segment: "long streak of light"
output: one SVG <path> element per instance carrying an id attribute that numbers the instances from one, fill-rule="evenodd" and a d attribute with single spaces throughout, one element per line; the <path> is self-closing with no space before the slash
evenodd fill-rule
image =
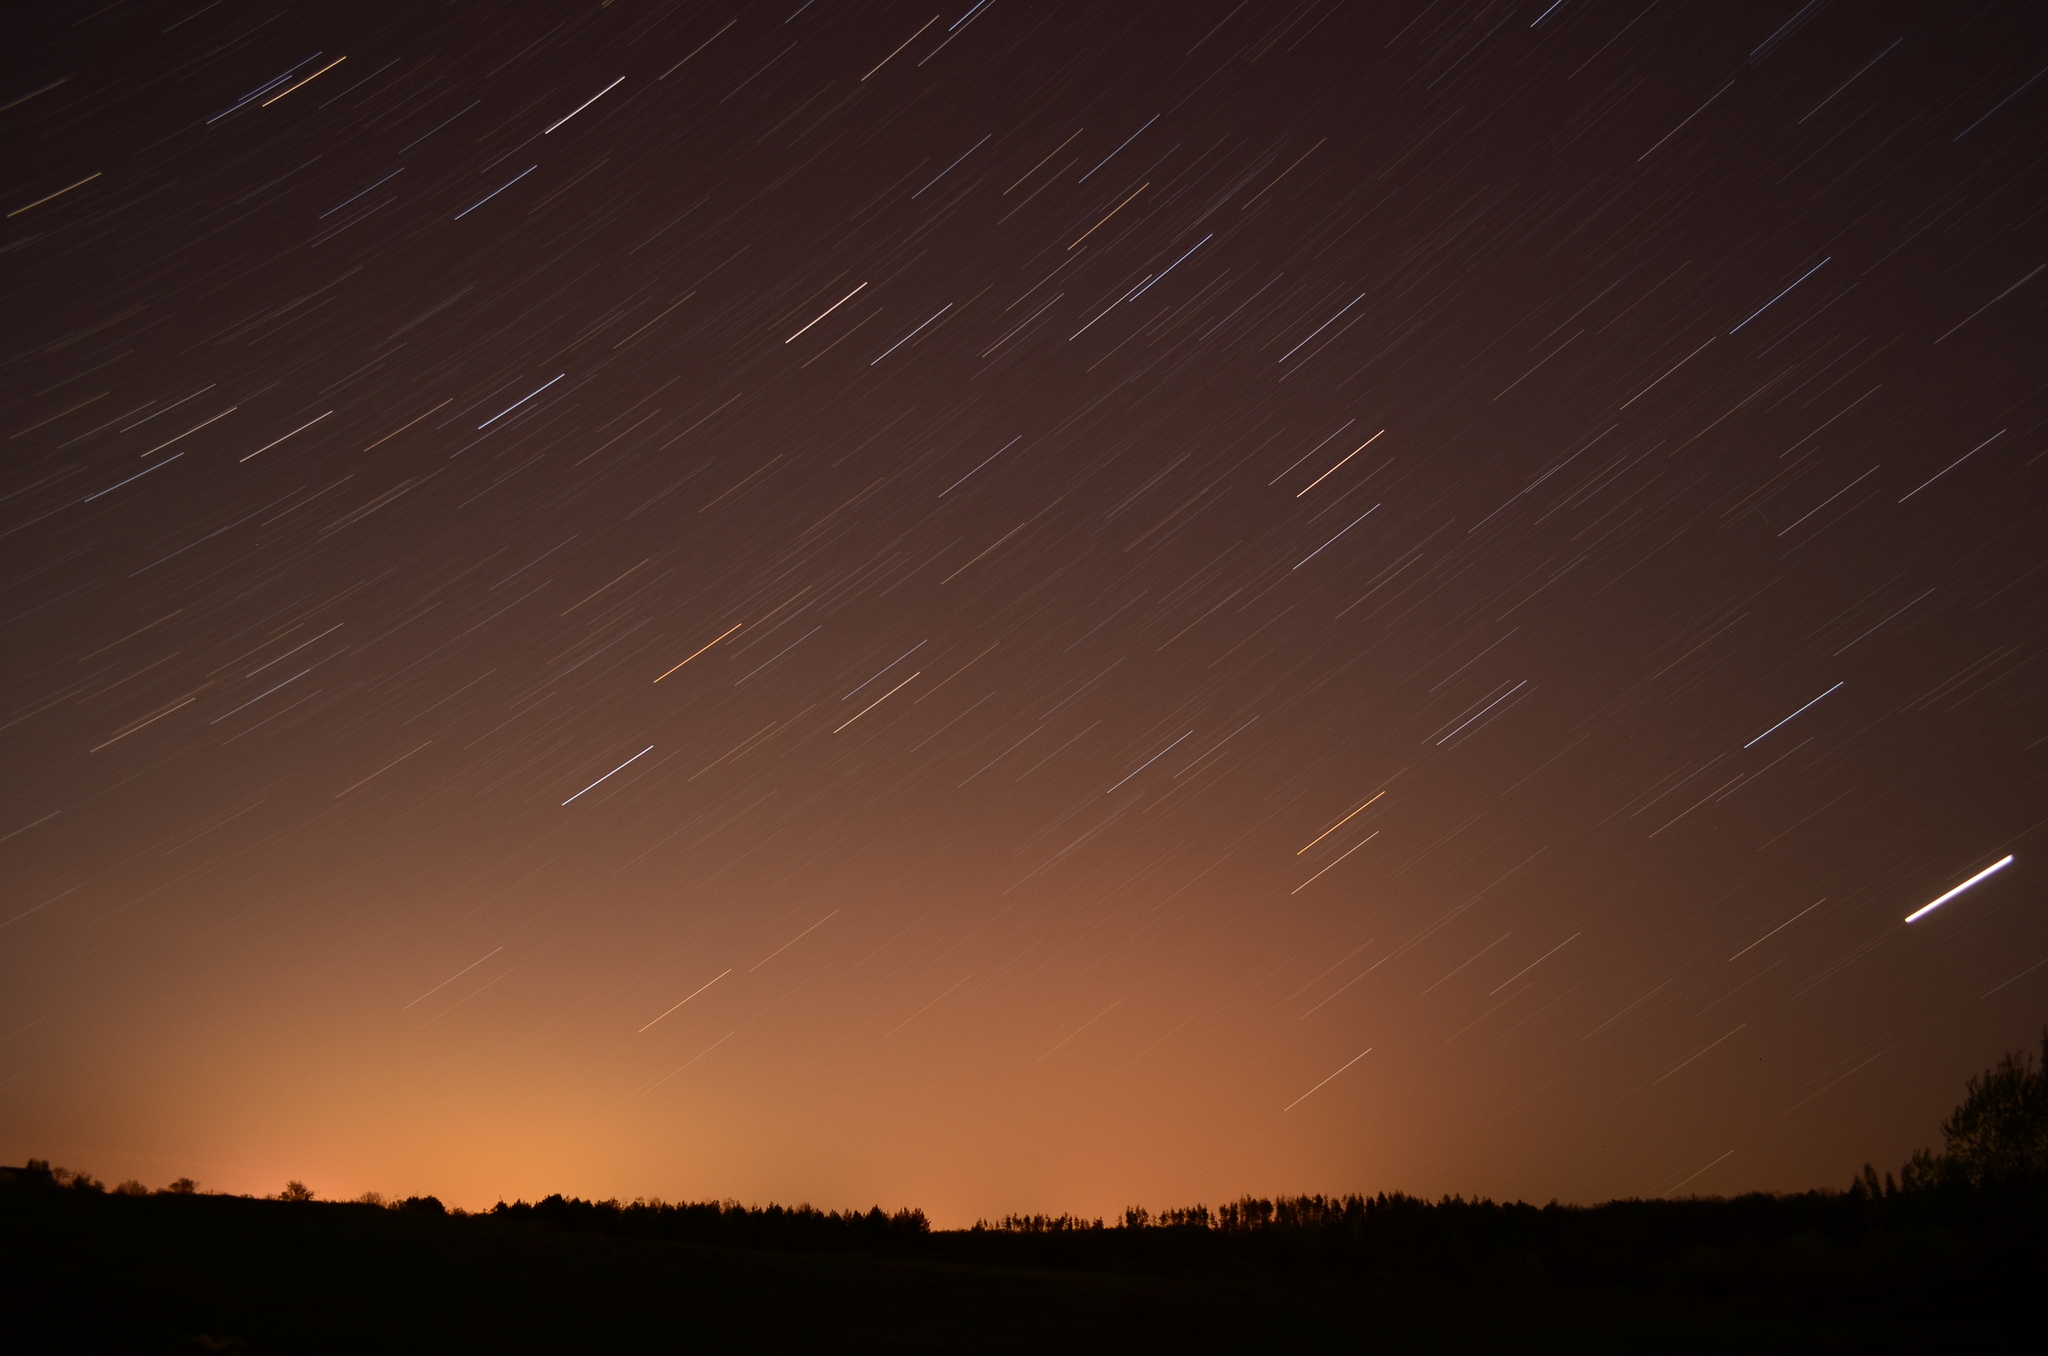
<path id="1" fill-rule="evenodd" d="M 1832 687 L 1793 712 L 1741 747 L 1748 749 L 1765 738 L 1844 685 L 1844 682 L 1837 682 Z"/>
<path id="2" fill-rule="evenodd" d="M 44 197 L 5 214 L 9 218 L 17 216 L 73 190 L 102 176 L 102 172 L 97 172 Z"/>
<path id="3" fill-rule="evenodd" d="M 564 807 L 606 780 L 652 750 L 654 746 L 649 746 L 638 753 L 561 803 Z"/>
<path id="4" fill-rule="evenodd" d="M 1541 964 L 1573 941 L 1583 933 L 1574 933 L 1572 937 L 1555 947 L 1537 960 L 1514 975 L 1490 992 L 1489 996 L 1499 993 L 1501 989 L 1504 989 L 1527 973 Z"/>
<path id="5" fill-rule="evenodd" d="M 547 135 L 561 126 L 623 82 L 625 77 L 621 76 L 613 82 L 570 113 L 546 129 L 543 135 Z"/>
<path id="6" fill-rule="evenodd" d="M 1289 1112 L 1307 1098 L 1372 1052 L 1371 1047 L 1357 1056 L 1291 1103 L 1283 1110 L 1283 1115 Z"/>
<path id="7" fill-rule="evenodd" d="M 677 664 L 653 681 L 657 683 L 676 671 L 737 630 L 741 629 L 742 623 L 734 626 Z"/>
<path id="8" fill-rule="evenodd" d="M 316 423 L 330 416 L 335 411 L 331 410 L 300 426 L 284 436 L 269 443 L 244 457 L 240 458 L 239 462 L 245 462 L 277 445 Z"/>
<path id="9" fill-rule="evenodd" d="M 1067 247 L 1069 252 L 1077 247 L 1133 199 L 1149 187 L 1149 180 L 1113 209 L 1086 232 Z"/>
<path id="10" fill-rule="evenodd" d="M 502 945 L 458 972 L 406 1005 L 403 1010 L 408 1010 L 456 980 L 502 951 Z"/>
<path id="11" fill-rule="evenodd" d="M 862 77 L 863 82 L 877 72 L 927 29 L 936 21 L 939 15 L 935 15 L 879 63 Z"/>
<path id="12" fill-rule="evenodd" d="M 1380 436 L 1386 431 L 1382 429 L 1325 472 L 1296 495 L 1297 500 L 1313 489 Z"/>
<path id="13" fill-rule="evenodd" d="M 1999 871 L 2013 863 L 2015 857 L 2008 855 L 1935 899 L 1906 917 L 1904 921 L 1909 924 L 1915 922 Z"/>
<path id="14" fill-rule="evenodd" d="M 1660 1084 L 1747 1027 L 1747 1023 L 1744 1023 L 1694 1054 L 1652 1082 L 1652 1087 Z"/>
<path id="15" fill-rule="evenodd" d="M 1660 1199 L 1669 1199 L 1676 1191 L 1704 1174 L 1734 1154 L 1735 1150 L 1730 1150 L 1684 1179 L 1663 1193 Z"/>
<path id="16" fill-rule="evenodd" d="M 1797 287 L 1831 260 L 1831 255 L 1814 266 L 1793 283 L 1774 297 L 1730 331 L 1731 336 L 1752 321 Z"/>
<path id="17" fill-rule="evenodd" d="M 1130 773 L 1109 789 L 1105 794 L 1112 793 L 1155 762 L 1166 753 L 1192 735 L 1195 731 L 1190 730 Z"/>
<path id="18" fill-rule="evenodd" d="M 834 729 L 833 733 L 837 733 L 858 720 L 903 687 L 921 675 L 920 673 L 914 673 L 909 677 L 905 679 L 838 727 Z"/>
<path id="19" fill-rule="evenodd" d="M 469 206 L 455 216 L 452 220 L 459 220 L 519 181 L 538 168 L 537 164 L 529 167 L 501 186 Z"/>
<path id="20" fill-rule="evenodd" d="M 937 312 L 870 362 L 870 366 L 877 364 L 915 336 L 952 308 L 953 304 L 949 302 Z"/>
<path id="21" fill-rule="evenodd" d="M 1311 561 L 1330 545 L 1347 533 L 1367 516 L 1376 511 L 1380 504 L 1375 504 L 1372 509 L 1367 510 L 1338 533 L 1301 560 L 1292 569 L 1297 570 Z"/>
<path id="22" fill-rule="evenodd" d="M 648 1029 L 732 972 L 729 966 L 725 971 L 692 993 L 641 1028 L 636 1034 L 644 1033 Z"/>
<path id="23" fill-rule="evenodd" d="M 1897 502 L 1902 504 L 1969 458 L 2004 434 L 2008 430 L 2002 429 L 1984 441 L 1910 491 Z"/>
<path id="24" fill-rule="evenodd" d="M 1823 897 L 1766 934 L 1729 958 L 1730 963 L 1738 959 L 1766 941 L 1826 901 Z"/>
<path id="25" fill-rule="evenodd" d="M 332 62 L 263 102 L 259 107 L 268 107 L 305 84 L 309 83 L 320 75 L 345 61 L 347 57 L 343 56 L 337 58 Z"/>
<path id="26" fill-rule="evenodd" d="M 865 281 L 858 286 L 786 339 L 783 343 L 788 344 L 828 316 L 869 284 Z"/>
<path id="27" fill-rule="evenodd" d="M 479 430 L 485 428 L 521 406 L 563 378 L 567 374 L 558 374 L 556 378 L 551 379 L 535 390 L 498 413 L 478 426 Z"/>
<path id="28" fill-rule="evenodd" d="M 756 971 L 800 941 L 835 916 L 842 910 L 834 909 L 833 911 L 781 947 L 750 969 L 750 973 Z"/>
<path id="29" fill-rule="evenodd" d="M 1346 859 L 1350 855 L 1378 836 L 1380 831 L 1375 830 L 1373 834 L 1362 840 L 1351 849 L 1289 893 L 1291 895 L 1297 894 Z"/>

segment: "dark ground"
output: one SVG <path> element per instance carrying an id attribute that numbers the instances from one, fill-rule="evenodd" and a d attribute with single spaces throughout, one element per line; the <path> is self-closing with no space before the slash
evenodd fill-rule
<path id="1" fill-rule="evenodd" d="M 1707 1249 L 1652 1286 L 1564 1282 L 1506 1269 L 1461 1284 L 1440 1274 L 1346 1276 L 1316 1265 L 1275 1269 L 1219 1246 L 1161 1272 L 1094 1246 L 1089 1269 L 982 1264 L 957 1259 L 1021 1254 L 989 1235 L 937 1234 L 868 1252 L 777 1252 L 551 1225 L 533 1218 L 460 1217 L 328 1203 L 299 1204 L 206 1196 L 131 1197 L 55 1190 L 0 1190 L 0 1300 L 13 1351 L 303 1352 L 881 1350 L 906 1351 L 1286 1350 L 1431 1351 L 2039 1351 L 2038 1300 L 2001 1284 L 2006 1306 L 1939 1279 L 1924 1291 L 1868 1284 L 1872 1243 L 1845 1252 L 1817 1235 L 1780 1242 L 1764 1285 L 1749 1260 Z"/>

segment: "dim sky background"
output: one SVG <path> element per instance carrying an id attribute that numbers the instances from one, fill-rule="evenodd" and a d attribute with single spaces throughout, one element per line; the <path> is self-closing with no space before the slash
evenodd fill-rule
<path id="1" fill-rule="evenodd" d="M 236 1192 L 431 1193 L 467 1206 L 548 1193 L 923 1206 L 945 1225 L 1019 1209 L 1103 1213 L 1268 1192 L 1401 1190 L 1572 1199 L 1830 1185 L 1931 1141 L 1964 1080 L 2048 1019 L 2043 487 L 2048 487 L 2048 25 L 2034 6 L 1498 0 L 1279 3 L 275 4 L 35 5 L 16 15 L 0 109 L 6 175 L 0 883 L 0 1155 Z M 2015 863 L 1911 926 L 1905 915 L 2011 853 Z"/>

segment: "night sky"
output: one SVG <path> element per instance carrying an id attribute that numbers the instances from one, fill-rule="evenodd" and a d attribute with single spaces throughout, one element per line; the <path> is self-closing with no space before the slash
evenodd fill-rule
<path id="1" fill-rule="evenodd" d="M 2047 844 L 2048 24 L 2036 6 L 1588 2 L 801 4 L 39 5 L 18 15 L 5 81 L 0 877 L 0 1155 L 220 1190 L 427 1193 L 470 1206 L 543 1193 L 922 1205 L 943 1225 L 1020 1209 L 1103 1214 L 1265 1192 L 1396 1190 L 1575 1199 L 1835 1185 L 1933 1140 L 1964 1079 L 2048 1018 L 2048 922 L 2034 865 Z M 1905 916 L 2010 855 L 2012 863 L 1911 925 Z"/>

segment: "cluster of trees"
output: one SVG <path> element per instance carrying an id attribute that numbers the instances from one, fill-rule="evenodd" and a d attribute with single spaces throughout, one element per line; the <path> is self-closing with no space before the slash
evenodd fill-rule
<path id="1" fill-rule="evenodd" d="M 503 1222 L 739 1247 L 799 1251 L 854 1250 L 905 1245 L 927 1238 L 933 1231 L 921 1209 L 824 1211 L 804 1203 L 796 1206 L 748 1206 L 735 1201 L 667 1203 L 659 1199 L 591 1202 L 556 1194 L 535 1204 L 499 1202 L 482 1217 Z"/>
<path id="2" fill-rule="evenodd" d="M 993 1231 L 1022 1234 L 1058 1234 L 1101 1229 L 1105 1226 L 1100 1216 L 1091 1220 L 1069 1214 L 1056 1216 L 1011 1214 L 992 1224 L 985 1220 L 978 1220 L 973 1227 L 975 1232 Z M 1134 1216 L 1143 1217 L 1146 1212 L 1140 1210 L 1126 1212 L 1127 1222 Z"/>
<path id="3" fill-rule="evenodd" d="M 1993 1068 L 1968 1080 L 1966 1099 L 1942 1125 L 1945 1147 L 1939 1155 L 1924 1149 L 1913 1155 L 1901 1171 L 1901 1188 L 1908 1192 L 1962 1188 L 2039 1191 L 2048 1182 L 2048 1027 L 2044 1027 L 2040 1062 L 2028 1051 L 2011 1051 Z M 1875 1172 L 1866 1164 L 1863 1188 L 1875 1187 Z"/>
<path id="4" fill-rule="evenodd" d="M 0 1181 L 80 1193 L 131 1197 L 158 1196 L 193 1196 L 202 1194 L 197 1181 L 183 1176 L 154 1191 L 138 1180 L 128 1179 L 110 1188 L 89 1173 L 53 1165 L 47 1160 L 31 1158 L 21 1169 L 0 1167 Z M 370 1190 L 349 1203 L 437 1214 L 448 1213 L 439 1200 L 431 1196 L 388 1200 L 380 1193 Z M 316 1194 L 300 1180 L 292 1179 L 275 1195 L 262 1199 L 296 1203 L 315 1202 Z M 458 1215 L 466 1213 L 458 1209 L 451 1213 Z M 245 1194 L 240 1199 L 252 1199 Z"/>
<path id="5" fill-rule="evenodd" d="M 944 1238 L 945 1251 L 964 1258 L 1017 1265 L 1178 1270 L 1222 1263 L 1354 1275 L 1431 1276 L 1458 1281 L 1547 1281 L 1593 1284 L 1778 1284 L 1795 1275 L 1832 1284 L 1881 1285 L 1920 1266 L 1955 1270 L 1970 1256 L 1980 1275 L 2041 1263 L 2048 1239 L 2048 1033 L 2044 1031 L 2041 1058 L 2016 1050 L 1968 1082 L 1964 1100 L 1942 1125 L 1943 1147 L 1917 1152 L 1896 1177 L 1867 1165 L 1847 1190 L 1669 1201 L 1623 1200 L 1587 1207 L 1447 1198 L 1433 1202 L 1402 1194 L 1244 1198 L 1212 1208 L 1201 1205 L 1159 1213 L 1131 1206 L 1118 1225 L 1067 1215 L 1011 1215 Z"/>
<path id="6" fill-rule="evenodd" d="M 2008 1051 L 1994 1067 L 1968 1079 L 1965 1099 L 1942 1124 L 1943 1149 L 1917 1151 L 1895 1177 L 1867 1164 L 1846 1193 L 1812 1192 L 1790 1197 L 1751 1196 L 1738 1199 L 1752 1221 L 1767 1200 L 1789 1209 L 1793 1202 L 1838 1200 L 1852 1217 L 1865 1203 L 1940 1195 L 1955 1199 L 1972 1193 L 2048 1205 L 2048 1026 L 2044 1028 L 2039 1060 L 2028 1050 Z M 1124 1210 L 1122 1230 L 1160 1229 L 1238 1235 L 1353 1234 L 1430 1211 L 1473 1218 L 1490 1215 L 1523 1220 L 1562 1213 L 1592 1216 L 1623 1210 L 1656 1210 L 1654 1203 L 1633 1201 L 1588 1208 L 1551 1206 L 1539 1211 L 1525 1204 L 1504 1205 L 1449 1196 L 1434 1205 L 1402 1194 L 1317 1196 L 1267 1198 L 1247 1196 L 1212 1210 L 1202 1204 L 1153 1214 L 1141 1206 Z M 972 1233 L 1061 1236 L 1106 1230 L 1102 1218 L 1012 1214 L 994 1222 L 977 1221 Z"/>
<path id="7" fill-rule="evenodd" d="M 1115 1226 L 1071 1215 L 1011 1215 L 961 1231 L 935 1234 L 921 1209 L 824 1211 L 808 1205 L 752 1207 L 735 1202 L 589 1201 L 552 1195 L 535 1204 L 502 1202 L 472 1218 L 481 1227 L 543 1228 L 779 1251 L 911 1250 L 930 1258 L 1073 1268 L 1187 1269 L 1220 1262 L 1362 1275 L 1428 1273 L 1449 1278 L 1549 1277 L 1606 1283 L 1640 1281 L 1711 1256 L 1747 1258 L 1740 1265 L 1759 1275 L 1796 1254 L 1812 1258 L 1832 1251 L 1838 1271 L 1857 1250 L 1899 1252 L 1901 1239 L 1918 1239 L 1951 1257 L 1960 1238 L 1996 1257 L 2042 1257 L 2048 1236 L 2048 1029 L 2040 1058 L 2018 1050 L 1968 1082 L 1965 1099 L 1943 1125 L 1943 1149 L 1916 1153 L 1896 1178 L 1867 1166 L 1848 1190 L 1671 1201 L 1624 1200 L 1586 1207 L 1447 1198 L 1432 1202 L 1401 1194 L 1244 1198 L 1215 1207 L 1196 1205 L 1157 1214 L 1132 1206 Z M 0 1169 L 0 1180 L 103 1196 L 109 1189 L 91 1175 L 32 1159 L 26 1169 Z M 465 1215 L 430 1196 L 388 1201 L 373 1191 L 348 1204 L 432 1217 Z M 133 1180 L 112 1187 L 114 1196 L 192 1196 L 198 1184 L 183 1177 L 156 1193 Z M 272 1201 L 311 1203 L 315 1193 L 294 1179 Z"/>
<path id="8" fill-rule="evenodd" d="M 1160 1229 L 1216 1232 L 1231 1235 L 1277 1230 L 1327 1229 L 1357 1223 L 1377 1213 L 1429 1203 L 1398 1193 L 1374 1197 L 1313 1195 L 1267 1199 L 1248 1195 L 1212 1209 L 1205 1204 L 1166 1210 L 1155 1215 L 1142 1206 L 1126 1207 L 1119 1227 L 1124 1230 Z M 1108 1227 L 1100 1216 L 1091 1220 L 1068 1214 L 1056 1216 L 1010 1214 L 993 1223 L 979 1219 L 970 1232 L 1036 1235 L 1100 1231 Z M 1446 1197 L 1442 1207 L 1464 1206 L 1463 1197 Z M 1489 1209 L 1492 1202 L 1480 1202 Z"/>
<path id="9" fill-rule="evenodd" d="M 48 1186 L 86 1194 L 106 1194 L 109 1190 L 104 1183 L 87 1172 L 52 1166 L 48 1160 L 30 1158 L 23 1169 L 0 1169 L 0 1180 L 12 1180 L 35 1186 Z M 138 1180 L 130 1179 L 120 1182 L 111 1189 L 112 1194 L 120 1196 L 146 1196 L 154 1193 Z M 197 1184 L 190 1178 L 179 1178 L 156 1194 L 191 1194 L 197 1191 Z"/>

